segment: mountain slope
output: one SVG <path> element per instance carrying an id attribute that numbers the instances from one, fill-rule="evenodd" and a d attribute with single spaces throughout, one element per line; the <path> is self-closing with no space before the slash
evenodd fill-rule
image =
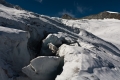
<path id="1" fill-rule="evenodd" d="M 120 45 L 119 41 L 120 39 L 119 34 L 120 36 L 120 31 L 119 33 L 120 29 L 119 27 L 120 23 L 120 20 L 114 19 L 110 19 L 98 20 L 94 19 L 90 20 L 85 19 L 83 20 L 64 20 L 66 19 L 62 20 L 63 23 L 67 25 L 72 27 L 81 28 L 86 30 L 90 32 L 103 39 L 117 45 Z M 120 50 L 120 47 L 119 48 Z"/>
<path id="2" fill-rule="evenodd" d="M 120 21 L 115 19 L 95 20 L 97 19 L 91 20 L 69 20 L 41 15 L 21 9 L 22 10 L 16 10 L 18 9 L 2 4 L 0 4 L 0 57 L 0 80 L 119 80 L 120 78 L 119 73 L 120 75 L 120 49 L 114 45 L 114 43 L 118 45 L 119 45 L 119 27 Z"/>
<path id="3" fill-rule="evenodd" d="M 105 11 L 100 13 L 99 14 L 87 16 L 88 17 L 84 17 L 81 19 L 102 19 L 106 18 L 111 19 L 119 19 L 120 21 L 120 13 L 117 12 Z"/>

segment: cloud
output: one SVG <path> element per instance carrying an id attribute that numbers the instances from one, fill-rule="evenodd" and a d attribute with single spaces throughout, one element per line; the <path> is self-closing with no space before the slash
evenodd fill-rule
<path id="1" fill-rule="evenodd" d="M 41 3 L 42 3 L 43 0 L 35 0 L 37 1 Z"/>
<path id="2" fill-rule="evenodd" d="M 79 6 L 77 6 L 77 11 L 81 13 L 82 14 L 83 14 L 92 10 L 93 9 L 85 7 Z"/>
<path id="3" fill-rule="evenodd" d="M 77 10 L 81 13 L 85 12 L 83 11 L 85 10 L 81 7 L 77 6 Z"/>
<path id="4" fill-rule="evenodd" d="M 75 4 L 73 4 L 77 7 L 77 11 L 82 14 L 92 11 L 92 9 L 93 8 L 89 7 L 82 6 L 77 3 Z"/>
<path id="5" fill-rule="evenodd" d="M 71 17 L 75 17 L 75 16 L 72 12 L 71 10 L 70 12 L 65 9 L 62 10 L 64 11 L 59 12 L 58 15 L 63 16 L 61 15 L 67 14 L 71 16 Z"/>

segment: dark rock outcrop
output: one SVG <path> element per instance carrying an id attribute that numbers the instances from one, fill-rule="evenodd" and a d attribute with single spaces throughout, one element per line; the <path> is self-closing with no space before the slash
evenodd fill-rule
<path id="1" fill-rule="evenodd" d="M 61 17 L 64 19 L 76 19 L 71 16 L 67 14 L 65 14 Z"/>

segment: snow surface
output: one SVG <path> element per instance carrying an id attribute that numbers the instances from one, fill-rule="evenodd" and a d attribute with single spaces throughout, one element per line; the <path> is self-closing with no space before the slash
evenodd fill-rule
<path id="1" fill-rule="evenodd" d="M 43 15 L 39 15 L 35 13 L 23 10 L 18 10 L 14 8 L 7 7 L 1 4 L 0 5 L 0 80 L 48 80 L 56 76 L 55 80 L 119 80 L 120 78 L 119 73 L 120 75 L 120 35 L 120 30 L 119 26 L 120 24 L 120 20 L 113 19 L 109 19 L 97 20 L 96 19 L 90 20 L 85 19 L 79 20 L 68 20 L 55 17 L 51 17 Z M 55 51 L 57 56 L 58 57 L 54 56 L 51 57 L 51 53 L 49 48 L 49 44 L 51 44 L 59 50 Z M 63 67 L 63 71 L 59 74 L 55 74 L 59 67 L 61 58 L 63 59 L 64 63 Z M 40 54 L 44 56 L 35 57 Z M 50 76 L 53 74 L 55 75 L 52 77 Z"/>
<path id="2" fill-rule="evenodd" d="M 99 37 L 116 45 L 120 45 L 120 40 L 119 42 L 120 39 L 120 35 L 119 37 L 120 33 L 120 20 L 114 19 L 110 19 L 98 20 L 92 19 L 94 20 L 84 20 L 86 19 L 82 20 L 67 20 L 64 19 L 60 21 L 67 25 L 73 27 L 75 27 L 87 30 L 89 32 L 90 32 Z M 119 48 L 120 50 L 120 47 L 118 47 Z"/>

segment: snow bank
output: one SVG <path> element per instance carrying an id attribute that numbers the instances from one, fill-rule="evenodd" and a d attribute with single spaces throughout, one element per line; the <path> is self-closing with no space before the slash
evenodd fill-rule
<path id="1" fill-rule="evenodd" d="M 64 44 L 59 48 L 59 49 L 58 53 L 60 57 L 64 57 L 64 61 L 63 72 L 59 75 L 57 76 L 56 80 L 108 80 L 106 79 L 112 80 L 114 79 L 119 80 L 120 77 L 117 75 L 115 75 L 120 73 L 120 68 L 119 70 L 120 65 L 117 63 L 120 63 L 120 57 L 115 56 L 111 55 L 108 53 L 104 51 L 104 49 L 97 48 L 100 50 L 97 50 L 96 46 L 95 48 L 91 48 L 87 49 L 79 46 L 80 47 L 76 46 L 71 46 Z M 109 78 L 106 77 L 110 76 L 109 77 Z"/>

